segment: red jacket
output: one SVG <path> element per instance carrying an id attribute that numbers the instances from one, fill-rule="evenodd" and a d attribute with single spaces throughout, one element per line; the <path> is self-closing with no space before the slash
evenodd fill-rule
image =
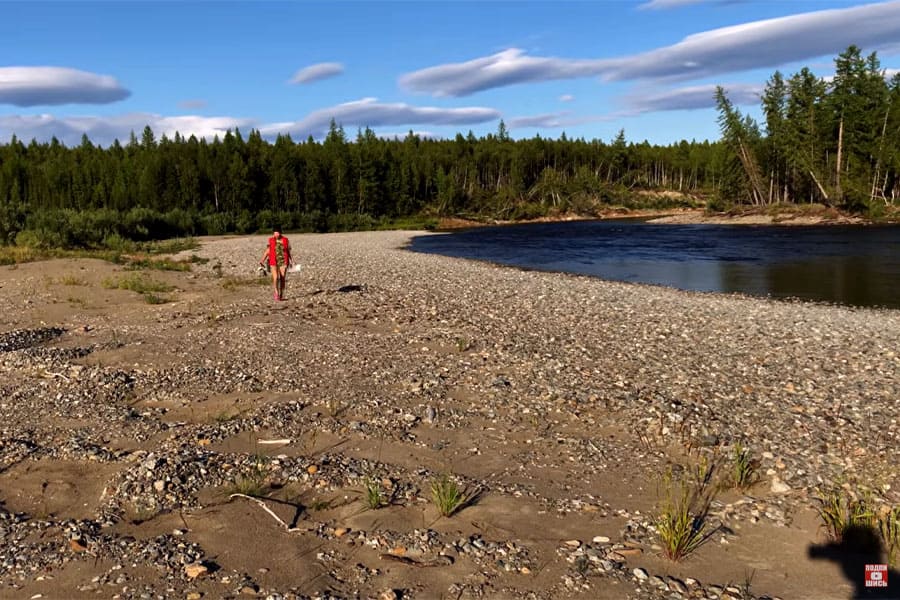
<path id="1" fill-rule="evenodd" d="M 276 249 L 277 245 L 276 238 L 273 236 L 268 239 L 268 263 L 271 267 L 277 265 Z M 280 238 L 282 242 L 284 264 L 287 266 L 291 263 L 291 257 L 288 239 L 283 234 Z"/>

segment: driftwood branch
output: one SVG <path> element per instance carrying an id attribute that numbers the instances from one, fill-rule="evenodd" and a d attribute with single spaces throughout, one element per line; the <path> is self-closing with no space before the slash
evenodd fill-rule
<path id="1" fill-rule="evenodd" d="M 440 555 L 436 558 L 425 561 L 416 560 L 408 557 L 389 553 L 385 553 L 378 556 L 383 560 L 390 560 L 411 566 L 420 568 L 444 566 L 448 566 L 453 564 L 453 561 L 451 557 L 444 555 Z"/>
<path id="2" fill-rule="evenodd" d="M 229 501 L 235 498 L 243 498 L 252 502 L 259 506 L 282 526 L 286 531 L 291 533 L 298 532 L 302 532 L 307 530 L 296 527 L 291 527 L 273 511 L 261 500 L 257 498 L 243 494 L 237 493 L 229 495 Z"/>

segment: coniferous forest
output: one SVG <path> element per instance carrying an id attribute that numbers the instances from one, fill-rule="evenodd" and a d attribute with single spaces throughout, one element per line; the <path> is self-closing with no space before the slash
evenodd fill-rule
<path id="1" fill-rule="evenodd" d="M 666 146 L 627 142 L 623 131 L 612 141 L 538 137 L 513 141 L 502 122 L 495 133 L 481 137 L 459 134 L 453 139 L 429 139 L 410 134 L 405 139 L 382 139 L 369 129 L 348 133 L 335 122 L 324 140 L 295 141 L 284 135 L 268 142 L 257 132 L 229 132 L 219 140 L 158 136 L 148 128 L 123 142 L 100 148 L 85 136 L 77 147 L 15 139 L 0 147 L 0 243 L 50 247 L 100 247 L 121 239 L 142 240 L 188 235 L 248 233 L 279 226 L 288 231 L 332 231 L 375 228 L 412 218 L 450 216 L 520 219 L 568 212 L 589 215 L 607 206 L 660 207 L 702 201 L 716 211 L 737 205 L 818 204 L 877 217 L 896 211 L 900 192 L 900 74 L 887 81 L 876 54 L 865 56 L 852 46 L 836 58 L 834 78 L 826 81 L 806 69 L 787 77 L 777 72 L 769 79 L 761 100 L 764 122 L 758 123 L 735 108 L 721 88 L 716 96 L 722 138 L 716 142 L 684 141 Z"/>

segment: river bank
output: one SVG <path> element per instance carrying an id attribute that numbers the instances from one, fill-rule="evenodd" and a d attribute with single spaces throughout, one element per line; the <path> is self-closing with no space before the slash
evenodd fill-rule
<path id="1" fill-rule="evenodd" d="M 303 271 L 290 279 L 287 301 L 276 304 L 254 270 L 264 237 L 202 241 L 194 271 L 143 274 L 172 288 L 162 304 L 149 304 L 137 293 L 104 284 L 132 275 L 101 261 L 53 261 L 0 268 L 0 531 L 0 597 L 95 597 L 100 594 L 222 597 L 229 594 L 313 598 L 685 598 L 714 597 L 849 598 L 852 590 L 837 561 L 810 559 L 810 550 L 825 543 L 812 500 L 824 483 L 870 481 L 885 501 L 896 503 L 900 457 L 900 313 L 697 293 L 502 267 L 406 251 L 411 231 L 290 236 Z M 760 480 L 746 491 L 721 491 L 708 518 L 721 528 L 680 564 L 663 559 L 654 529 L 666 472 L 687 473 L 705 460 L 728 455 L 739 442 L 752 451 Z M 472 504 L 442 518 L 432 502 L 432 482 L 447 474 L 473 493 Z M 252 500 L 229 496 L 239 490 L 261 496 L 290 531 Z M 372 510 L 365 501 L 372 488 L 383 494 L 384 504 Z"/>
<path id="2" fill-rule="evenodd" d="M 711 212 L 702 208 L 642 209 L 612 208 L 589 214 L 565 213 L 532 219 L 508 220 L 486 219 L 482 220 L 446 217 L 438 221 L 437 229 L 443 231 L 490 226 L 587 220 L 623 219 L 643 219 L 650 223 L 669 224 L 762 225 L 797 226 L 890 224 L 900 222 L 900 215 L 888 216 L 875 220 L 856 214 L 820 206 L 800 205 L 786 205 L 777 207 L 750 207 L 724 212 Z"/>

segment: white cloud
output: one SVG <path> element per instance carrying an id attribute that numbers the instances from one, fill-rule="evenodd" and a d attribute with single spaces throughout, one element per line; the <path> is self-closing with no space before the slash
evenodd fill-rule
<path id="1" fill-rule="evenodd" d="M 831 9 L 751 22 L 692 35 L 673 45 L 631 56 L 612 60 L 603 74 L 605 79 L 614 81 L 664 78 L 693 79 L 759 68 L 770 67 L 825 55 L 836 54 L 852 44 L 864 45 L 871 47 L 900 41 L 900 1 L 885 2 L 842 9 Z"/>
<path id="2" fill-rule="evenodd" d="M 718 4 L 733 3 L 741 0 L 650 0 L 638 6 L 638 9 L 643 10 L 659 10 L 677 8 L 690 5 L 705 3 L 714 3 Z"/>
<path id="3" fill-rule="evenodd" d="M 560 129 L 590 123 L 607 122 L 651 112 L 704 109 L 715 107 L 714 97 L 716 85 L 711 84 L 663 90 L 652 90 L 634 93 L 620 99 L 624 106 L 623 110 L 603 115 L 574 115 L 569 111 L 514 117 L 507 122 L 510 129 L 530 128 L 545 129 Z M 764 86 L 756 84 L 731 84 L 724 87 L 729 99 L 736 105 L 758 104 Z"/>
<path id="4" fill-rule="evenodd" d="M 575 116 L 569 111 L 561 111 L 563 112 L 548 113 L 535 115 L 514 117 L 509 120 L 508 125 L 510 129 L 532 128 L 541 129 L 559 129 L 591 123 L 604 122 L 615 120 L 622 117 L 622 114 L 590 115 Z"/>
<path id="5" fill-rule="evenodd" d="M 122 100 L 130 96 L 130 91 L 124 88 L 114 77 L 87 72 L 69 68 L 46 66 L 14 66 L 0 68 L 0 104 L 10 104 L 23 107 L 42 105 L 77 104 L 105 104 Z"/>
<path id="6" fill-rule="evenodd" d="M 403 75 L 399 84 L 407 90 L 441 96 L 463 96 L 489 89 L 523 83 L 600 76 L 609 81 L 650 79 L 661 80 L 670 79 L 689 80 L 760 68 L 770 68 L 797 61 L 838 53 L 851 44 L 863 44 L 872 48 L 900 42 L 900 1 L 805 13 L 737 25 L 694 34 L 675 44 L 638 54 L 617 58 L 591 59 L 571 59 L 529 56 L 522 50 L 513 48 L 492 55 L 463 62 L 438 65 Z"/>
<path id="7" fill-rule="evenodd" d="M 254 120 L 225 117 L 177 116 L 164 116 L 146 113 L 133 113 L 109 117 L 83 116 L 57 117 L 49 114 L 37 115 L 18 115 L 0 116 L 0 140 L 7 140 L 14 134 L 23 141 L 35 140 L 47 141 L 54 137 L 68 145 L 77 145 L 85 133 L 94 143 L 109 145 L 116 139 L 125 143 L 133 130 L 139 137 L 144 127 L 149 125 L 158 138 L 164 134 L 171 138 L 177 132 L 186 137 L 193 135 L 210 139 L 216 135 L 223 137 L 227 130 L 236 128 L 251 129 L 255 124 Z"/>
<path id="8" fill-rule="evenodd" d="M 298 121 L 262 124 L 256 119 L 228 117 L 208 117 L 192 115 L 169 116 L 147 113 L 135 113 L 104 117 L 93 116 L 15 115 L 0 116 L 0 140 L 8 140 L 14 133 L 19 139 L 47 141 L 54 136 L 68 145 L 78 144 L 85 133 L 94 143 L 107 145 L 118 139 L 122 142 L 127 141 L 132 130 L 139 136 L 144 127 L 149 125 L 158 138 L 164 134 L 171 138 L 177 132 L 186 137 L 193 135 L 210 139 L 217 135 L 221 137 L 230 129 L 239 128 L 246 131 L 256 127 L 266 138 L 273 138 L 279 134 L 289 134 L 297 138 L 313 137 L 320 138 L 326 134 L 332 118 L 349 130 L 348 135 L 353 136 L 357 127 L 431 125 L 435 126 L 476 124 L 501 119 L 500 112 L 491 108 L 477 107 L 447 108 L 413 106 L 401 103 L 381 103 L 372 97 L 315 111 Z M 432 132 L 420 131 L 417 135 L 433 137 Z M 389 137 L 394 134 L 378 134 Z"/>
<path id="9" fill-rule="evenodd" d="M 625 113 L 631 115 L 649 112 L 684 110 L 693 110 L 711 108 L 715 106 L 714 96 L 716 88 L 716 84 L 710 84 L 677 88 L 659 91 L 651 91 L 644 93 L 636 92 L 624 97 Z M 758 105 L 764 86 L 759 84 L 731 84 L 722 86 L 732 103 L 736 105 Z"/>
<path id="10" fill-rule="evenodd" d="M 513 129 L 524 128 L 558 128 L 563 126 L 564 119 L 571 113 L 565 112 L 558 112 L 554 113 L 548 113 L 535 115 L 515 117 L 511 118 L 508 123 L 509 128 Z"/>
<path id="11" fill-rule="evenodd" d="M 573 95 L 569 94 L 564 94 L 558 97 L 560 102 L 570 102 L 574 100 L 575 98 Z"/>
<path id="12" fill-rule="evenodd" d="M 364 99 L 314 111 L 301 120 L 293 122 L 285 122 L 266 125 L 261 128 L 262 135 L 273 136 L 279 133 L 288 133 L 296 137 L 321 137 L 327 132 L 332 119 L 346 128 L 409 125 L 455 125 L 481 123 L 501 118 L 499 111 L 490 108 L 480 107 L 446 108 L 413 106 L 403 103 L 382 103 L 373 98 Z"/>
<path id="13" fill-rule="evenodd" d="M 344 67 L 341 63 L 331 62 L 319 63 L 305 67 L 297 71 L 289 81 L 292 84 L 306 84 L 337 76 L 344 72 Z"/>
<path id="14" fill-rule="evenodd" d="M 522 49 L 512 48 L 489 56 L 460 63 L 438 65 L 403 75 L 400 79 L 400 85 L 410 91 L 430 93 L 435 96 L 464 96 L 488 89 L 521 83 L 593 76 L 604 73 L 608 60 L 578 60 L 527 56 Z"/>

